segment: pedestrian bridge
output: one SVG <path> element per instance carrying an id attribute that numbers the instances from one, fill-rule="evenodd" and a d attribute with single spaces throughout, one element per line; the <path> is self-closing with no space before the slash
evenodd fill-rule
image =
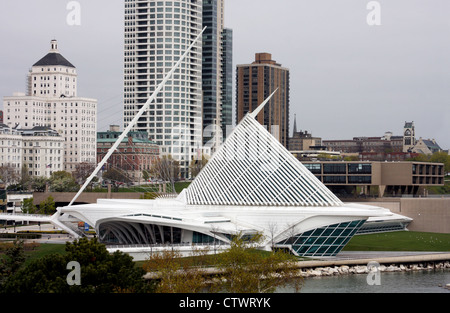
<path id="1" fill-rule="evenodd" d="M 18 221 L 22 222 L 26 221 L 33 222 L 51 222 L 51 216 L 47 215 L 33 214 L 10 213 L 0 213 L 0 220 L 14 221 Z"/>

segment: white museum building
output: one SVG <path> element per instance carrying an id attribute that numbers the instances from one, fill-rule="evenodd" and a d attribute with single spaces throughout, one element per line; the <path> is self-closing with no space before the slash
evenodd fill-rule
<path id="1" fill-rule="evenodd" d="M 151 252 L 177 247 L 184 254 L 201 245 L 226 247 L 235 235 L 246 237 L 259 233 L 264 237 L 260 249 L 285 248 L 300 256 L 335 256 L 366 223 L 370 219 L 375 219 L 379 223 L 397 223 L 399 216 L 384 208 L 353 204 L 344 204 L 272 136 L 255 118 L 257 110 L 245 117 L 192 183 L 178 195 L 150 200 L 121 200 L 103 199 L 94 204 L 71 205 L 59 208 L 52 221 L 70 232 L 68 225 L 75 221 L 82 221 L 94 227 L 99 240 L 109 246 L 110 251 L 119 250 L 129 253 L 137 259 L 144 258 Z"/>

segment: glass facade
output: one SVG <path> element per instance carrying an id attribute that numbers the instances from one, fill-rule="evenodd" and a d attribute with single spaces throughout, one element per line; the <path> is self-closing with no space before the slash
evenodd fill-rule
<path id="1" fill-rule="evenodd" d="M 319 163 L 308 163 L 304 164 L 306 168 L 314 174 L 321 174 L 322 172 L 322 165 Z"/>
<path id="2" fill-rule="evenodd" d="M 385 222 L 376 222 L 372 223 L 366 224 L 359 230 L 358 229 L 357 235 L 362 234 L 376 233 L 394 231 L 401 231 L 406 230 L 406 228 L 409 223 L 410 222 L 391 222 L 393 223 Z"/>
<path id="3" fill-rule="evenodd" d="M 100 225 L 99 228 L 99 237 L 101 242 L 107 244 L 144 244 L 148 245 L 157 244 L 181 244 L 182 229 L 181 228 L 150 224 L 137 223 L 115 222 L 108 222 Z"/>
<path id="4" fill-rule="evenodd" d="M 222 8 L 220 2 L 209 0 L 203 0 L 203 27 L 207 27 L 203 35 L 202 68 L 202 81 L 203 103 L 203 145 L 212 139 L 213 135 L 214 125 L 221 122 L 221 98 L 220 89 L 222 77 L 218 69 L 221 64 L 221 39 L 217 35 L 221 30 L 223 23 L 222 19 L 219 19 Z"/>
<path id="5" fill-rule="evenodd" d="M 222 56 L 223 62 L 222 66 L 223 70 L 222 91 L 222 127 L 223 141 L 225 141 L 227 136 L 227 128 L 228 132 L 232 127 L 233 123 L 232 118 L 232 111 L 233 101 L 232 97 L 233 81 L 233 59 L 232 55 L 233 51 L 233 31 L 230 29 L 224 29 L 222 35 Z"/>
<path id="6" fill-rule="evenodd" d="M 348 164 L 348 173 L 351 174 L 371 174 L 372 172 L 372 164 L 368 163 L 350 163 L 352 164 Z"/>
<path id="7" fill-rule="evenodd" d="M 355 221 L 347 222 L 330 225 L 324 227 L 311 230 L 305 232 L 291 237 L 283 241 L 277 243 L 277 245 L 291 245 L 293 250 L 300 256 L 334 256 L 342 250 L 342 249 L 363 225 L 366 220 L 357 220 Z"/>
<path id="8" fill-rule="evenodd" d="M 344 163 L 324 163 L 323 166 L 323 173 L 326 174 L 346 174 L 346 164 Z"/>

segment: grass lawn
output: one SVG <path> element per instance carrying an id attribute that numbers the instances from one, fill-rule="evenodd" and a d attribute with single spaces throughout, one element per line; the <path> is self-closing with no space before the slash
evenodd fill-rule
<path id="1" fill-rule="evenodd" d="M 27 250 L 25 251 L 27 259 L 26 262 L 28 262 L 35 259 L 38 259 L 46 255 L 51 254 L 65 254 L 65 244 L 39 244 L 37 248 L 34 250 Z"/>
<path id="2" fill-rule="evenodd" d="M 430 233 L 403 231 L 399 231 L 397 232 L 393 232 L 376 234 L 358 235 L 353 237 L 344 249 L 344 251 L 450 251 L 450 234 Z"/>

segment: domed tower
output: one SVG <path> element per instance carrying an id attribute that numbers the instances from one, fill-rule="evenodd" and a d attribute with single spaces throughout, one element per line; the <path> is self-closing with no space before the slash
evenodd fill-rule
<path id="1" fill-rule="evenodd" d="M 28 77 L 28 96 L 51 97 L 77 97 L 77 74 L 75 66 L 59 53 L 57 40 L 53 39 L 51 42 L 50 52 L 33 65 Z"/>

